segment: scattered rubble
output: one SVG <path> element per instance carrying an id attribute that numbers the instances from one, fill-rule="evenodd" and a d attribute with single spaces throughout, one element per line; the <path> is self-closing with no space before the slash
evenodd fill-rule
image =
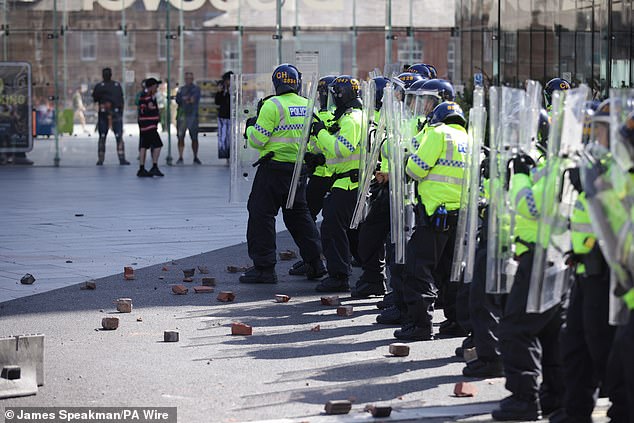
<path id="1" fill-rule="evenodd" d="M 116 302 L 117 307 L 117 311 L 121 313 L 131 313 L 132 309 L 132 300 L 129 298 L 118 298 Z"/>
<path id="2" fill-rule="evenodd" d="M 118 328 L 119 324 L 119 318 L 115 317 L 105 317 L 103 318 L 102 319 L 102 326 L 104 330 L 115 330 Z"/>
<path id="3" fill-rule="evenodd" d="M 235 300 L 235 295 L 233 292 L 229 291 L 221 291 L 217 297 L 217 300 L 223 302 L 231 302 Z"/>
<path id="4" fill-rule="evenodd" d="M 34 276 L 28 273 L 21 278 L 20 283 L 26 285 L 30 285 L 34 283 L 36 279 L 35 280 Z"/>
<path id="5" fill-rule="evenodd" d="M 389 345 L 389 353 L 395 356 L 402 357 L 408 356 L 410 351 L 410 347 L 406 344 L 402 343 L 394 343 Z"/>
<path id="6" fill-rule="evenodd" d="M 183 282 L 189 283 L 193 282 L 193 278 L 191 277 L 185 277 L 184 279 L 183 277 Z"/>
<path id="7" fill-rule="evenodd" d="M 175 294 L 179 295 L 183 295 L 187 294 L 188 290 L 188 288 L 182 285 L 173 285 L 172 288 L 172 292 Z"/>
<path id="8" fill-rule="evenodd" d="M 164 331 L 164 342 L 179 342 L 179 332 L 177 331 Z"/>
<path id="9" fill-rule="evenodd" d="M 96 288 L 96 282 L 93 280 L 88 280 L 90 281 L 86 281 L 84 284 L 80 285 L 80 290 L 95 290 Z"/>
<path id="10" fill-rule="evenodd" d="M 285 250 L 280 252 L 279 251 L 279 256 L 280 260 L 286 261 L 290 260 L 295 259 L 297 258 L 297 254 L 294 251 L 290 250 Z"/>
<path id="11" fill-rule="evenodd" d="M 285 303 L 290 301 L 291 297 L 287 295 L 281 294 L 276 294 L 275 297 L 275 301 L 279 303 Z"/>
<path id="12" fill-rule="evenodd" d="M 351 401 L 347 400 L 329 400 L 325 405 L 325 410 L 326 414 L 330 415 L 343 414 L 348 414 L 352 406 Z"/>
<path id="13" fill-rule="evenodd" d="M 457 382 L 454 387 L 454 395 L 457 397 L 474 397 L 477 393 L 477 388 L 473 384 L 466 382 Z"/>
<path id="14" fill-rule="evenodd" d="M 194 286 L 193 289 L 195 293 L 212 293 L 214 292 L 214 288 L 213 287 L 205 286 Z"/>
<path id="15" fill-rule="evenodd" d="M 127 280 L 133 280 L 135 279 L 134 270 L 132 267 L 128 266 L 127 266 L 125 267 L 124 268 L 124 279 Z"/>
<path id="16" fill-rule="evenodd" d="M 203 277 L 201 280 L 202 285 L 204 286 L 208 286 L 212 287 L 216 286 L 216 279 L 213 277 Z"/>
<path id="17" fill-rule="evenodd" d="M 243 323 L 237 322 L 233 323 L 232 322 L 231 330 L 231 334 L 234 335 L 241 335 L 248 336 L 252 335 L 252 327 Z"/>
<path id="18" fill-rule="evenodd" d="M 338 316 L 352 316 L 353 314 L 353 306 L 349 305 L 345 305 L 347 306 L 339 306 L 336 311 Z"/>
<path id="19" fill-rule="evenodd" d="M 312 332 L 319 332 L 320 330 L 320 325 L 317 325 L 313 327 L 309 330 Z"/>
<path id="20" fill-rule="evenodd" d="M 382 406 L 368 405 L 365 407 L 365 411 L 371 413 L 373 417 L 378 418 L 382 418 L 389 417 L 393 408 L 390 406 Z"/>
<path id="21" fill-rule="evenodd" d="M 329 296 L 327 297 L 321 297 L 321 303 L 322 305 L 331 306 L 336 306 L 340 305 L 340 300 L 338 296 Z"/>
<path id="22" fill-rule="evenodd" d="M 182 271 L 184 275 L 185 278 L 189 278 L 193 277 L 195 273 L 195 269 L 194 268 L 191 268 L 187 269 L 183 269 Z"/>

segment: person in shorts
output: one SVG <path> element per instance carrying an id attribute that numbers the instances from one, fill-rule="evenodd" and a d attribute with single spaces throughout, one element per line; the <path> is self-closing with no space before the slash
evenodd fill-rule
<path id="1" fill-rule="evenodd" d="M 137 177 L 151 177 L 156 176 L 161 177 L 165 175 L 158 169 L 158 164 L 161 148 L 163 145 L 158 130 L 158 125 L 160 121 L 160 113 L 156 97 L 157 90 L 162 81 L 156 79 L 151 77 L 144 81 L 144 89 L 140 94 L 138 102 L 138 121 L 140 138 L 139 143 L 139 151 L 140 167 L 137 173 Z M 152 168 L 148 172 L 145 168 L 146 153 L 148 149 L 151 151 L 151 156 L 153 164 Z"/>

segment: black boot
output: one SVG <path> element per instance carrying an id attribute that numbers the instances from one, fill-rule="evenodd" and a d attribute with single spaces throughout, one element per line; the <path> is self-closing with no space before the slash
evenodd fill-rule
<path id="1" fill-rule="evenodd" d="M 354 298 L 367 298 L 371 296 L 383 296 L 386 294 L 385 285 L 384 281 L 374 282 L 367 281 L 359 279 L 352 290 L 351 295 Z"/>
<path id="2" fill-rule="evenodd" d="M 491 361 L 486 361 L 478 359 L 469 363 L 463 368 L 462 372 L 465 377 L 482 378 L 487 378 L 504 377 L 504 369 L 501 360 Z"/>
<path id="3" fill-rule="evenodd" d="M 394 337 L 401 340 L 418 341 L 427 341 L 434 340 L 434 337 L 431 328 L 425 328 L 419 327 L 412 323 L 406 323 L 402 328 L 395 331 L 394 333 Z"/>
<path id="4" fill-rule="evenodd" d="M 308 264 L 306 263 L 302 260 L 295 262 L 289 270 L 289 275 L 298 276 L 302 276 L 306 275 L 308 267 Z"/>
<path id="5" fill-rule="evenodd" d="M 254 266 L 241 275 L 239 279 L 240 283 L 255 284 L 273 284 L 277 283 L 277 276 L 275 272 L 274 268 L 260 268 Z"/>
<path id="6" fill-rule="evenodd" d="M 347 292 L 350 290 L 347 277 L 343 278 L 338 278 L 330 276 L 322 280 L 318 286 L 317 284 L 316 291 L 319 292 Z"/>
<path id="7" fill-rule="evenodd" d="M 318 259 L 308 264 L 304 264 L 306 268 L 305 274 L 308 280 L 316 280 L 322 277 L 327 274 L 327 270 L 322 260 Z M 290 274 L 290 269 L 289 272 Z"/>
<path id="8" fill-rule="evenodd" d="M 396 306 L 392 306 L 385 309 L 376 317 L 376 321 L 381 324 L 390 325 L 400 325 L 403 321 L 403 317 L 401 312 Z"/>
<path id="9" fill-rule="evenodd" d="M 493 419 L 497 421 L 535 421 L 541 419 L 541 411 L 538 399 L 529 400 L 513 395 L 504 399 L 500 403 L 500 407 L 492 412 Z"/>

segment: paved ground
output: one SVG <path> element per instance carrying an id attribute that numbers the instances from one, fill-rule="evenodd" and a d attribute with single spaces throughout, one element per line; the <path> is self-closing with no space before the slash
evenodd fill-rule
<path id="1" fill-rule="evenodd" d="M 323 422 L 374 421 L 363 409 L 366 404 L 390 404 L 395 410 L 390 421 L 490 421 L 488 414 L 498 400 L 507 395 L 501 379 L 474 381 L 480 393 L 474 398 L 452 397 L 453 383 L 466 380 L 460 376 L 463 363 L 452 355 L 460 339 L 445 339 L 423 343 L 412 343 L 410 356 L 398 359 L 387 354 L 394 327 L 375 325 L 376 300 L 342 300 L 355 307 L 353 317 L 337 317 L 334 308 L 321 306 L 312 282 L 286 275 L 292 262 L 279 262 L 280 283 L 273 286 L 241 286 L 225 266 L 249 264 L 244 238 L 247 216 L 243 205 L 228 205 L 228 169 L 222 161 L 214 160 L 215 144 L 213 136 L 202 142 L 201 155 L 204 166 L 165 167 L 166 178 L 136 179 L 136 166 L 120 167 L 114 163 L 114 142 L 109 141 L 109 156 L 103 169 L 94 166 L 95 138 L 69 137 L 60 143 L 64 151 L 59 168 L 52 167 L 50 141 L 38 141 L 30 157 L 36 160 L 36 167 L 0 166 L 0 212 L 4 219 L 0 236 L 0 336 L 27 333 L 46 334 L 45 383 L 36 396 L 2 400 L 0 406 L 177 406 L 180 422 L 232 422 L 272 420 L 290 422 Z M 191 289 L 204 275 L 217 277 L 216 291 L 231 290 L 237 295 L 235 303 L 219 303 L 215 294 L 194 294 Z M 208 266 L 210 275 L 196 274 L 188 296 L 173 295 L 169 286 L 182 281 L 182 268 Z M 344 417 L 322 416 L 324 402 L 331 399 L 351 399 L 354 404 L 351 414 Z M 249 337 L 230 336 L 230 323 L 238 321 L 252 325 L 255 333 Z M 112 301 L 122 297 L 133 298 L 133 313 L 118 314 Z M 99 330 L 103 316 L 118 316 L 122 323 L 117 331 Z M 164 329 L 180 331 L 180 343 L 162 343 Z M 297 249 L 284 231 L 278 237 L 278 249 Z M 137 279 L 125 282 L 121 273 L 126 264 L 135 266 Z M 18 279 L 28 271 L 38 279 L 31 287 L 20 285 Z M 96 291 L 80 290 L 77 283 L 96 278 Z M 277 292 L 292 296 L 290 303 L 274 303 Z M 442 321 L 441 311 L 434 321 Z M 320 332 L 310 331 L 319 324 Z"/>

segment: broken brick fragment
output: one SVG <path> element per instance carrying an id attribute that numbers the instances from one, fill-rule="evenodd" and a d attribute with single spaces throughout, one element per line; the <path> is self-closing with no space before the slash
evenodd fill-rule
<path id="1" fill-rule="evenodd" d="M 34 276 L 28 273 L 27 273 L 20 279 L 21 284 L 30 285 L 34 283 L 36 279 L 35 280 Z"/>
<path id="2" fill-rule="evenodd" d="M 287 295 L 281 294 L 276 294 L 275 297 L 276 302 L 281 303 L 289 302 L 291 297 Z"/>
<path id="3" fill-rule="evenodd" d="M 183 282 L 187 282 L 188 283 L 193 282 L 193 278 L 189 277 L 185 277 L 184 279 L 183 277 Z"/>
<path id="4" fill-rule="evenodd" d="M 454 387 L 454 395 L 457 397 L 474 397 L 477 393 L 477 388 L 473 384 L 466 382 L 457 382 Z"/>
<path id="5" fill-rule="evenodd" d="M 337 306 L 341 303 L 338 296 L 329 296 L 327 297 L 321 297 L 321 303 L 322 305 L 331 306 Z"/>
<path id="6" fill-rule="evenodd" d="M 214 292 L 214 288 L 213 287 L 205 286 L 194 286 L 193 289 L 195 293 L 212 293 Z"/>
<path id="7" fill-rule="evenodd" d="M 209 286 L 211 287 L 216 286 L 216 279 L 213 277 L 203 277 L 201 280 L 202 285 L 205 286 Z"/>
<path id="8" fill-rule="evenodd" d="M 118 298 L 116 302 L 117 307 L 117 311 L 121 313 L 131 313 L 132 309 L 132 300 L 129 298 Z"/>
<path id="9" fill-rule="evenodd" d="M 135 279 L 134 270 L 132 267 L 128 266 L 127 266 L 125 267 L 124 268 L 124 279 L 127 280 L 133 280 Z"/>
<path id="10" fill-rule="evenodd" d="M 230 302 L 234 301 L 235 297 L 234 293 L 230 291 L 221 291 L 217 297 L 217 300 L 223 302 Z"/>
<path id="11" fill-rule="evenodd" d="M 179 342 L 179 332 L 177 331 L 164 331 L 164 342 Z"/>
<path id="12" fill-rule="evenodd" d="M 108 330 L 115 330 L 118 328 L 119 324 L 119 318 L 115 317 L 106 317 L 102 318 L 102 325 L 103 329 Z"/>
<path id="13" fill-rule="evenodd" d="M 382 418 L 389 417 L 393 408 L 390 406 L 383 406 L 367 405 L 364 410 L 371 413 L 373 417 L 378 418 Z"/>
<path id="14" fill-rule="evenodd" d="M 353 314 L 353 306 L 347 305 L 345 306 L 339 306 L 337 309 L 337 315 L 340 316 L 352 316 Z"/>
<path id="15" fill-rule="evenodd" d="M 89 281 L 87 281 L 83 284 L 80 287 L 81 290 L 95 290 L 96 288 L 96 282 L 91 280 Z"/>
<path id="16" fill-rule="evenodd" d="M 209 272 L 207 266 L 206 266 L 201 265 L 197 267 L 200 273 L 203 274 L 208 274 Z"/>
<path id="17" fill-rule="evenodd" d="M 320 330 L 320 325 L 317 325 L 313 327 L 309 330 L 312 332 L 319 332 Z"/>
<path id="18" fill-rule="evenodd" d="M 401 343 L 394 343 L 389 345 L 389 353 L 395 356 L 404 357 L 409 355 L 410 348 L 407 344 Z"/>
<path id="19" fill-rule="evenodd" d="M 285 261 L 295 259 L 297 258 L 297 254 L 294 251 L 290 250 L 286 250 L 279 252 L 280 261 L 281 260 Z"/>
<path id="20" fill-rule="evenodd" d="M 173 285 L 172 288 L 172 292 L 178 295 L 183 295 L 187 294 L 188 290 L 188 288 L 182 285 Z"/>
<path id="21" fill-rule="evenodd" d="M 182 270 L 185 278 L 189 278 L 193 277 L 195 273 L 195 269 L 194 268 L 190 268 L 188 269 L 184 269 Z"/>
<path id="22" fill-rule="evenodd" d="M 352 405 L 351 401 L 347 400 L 329 400 L 325 405 L 325 410 L 326 414 L 330 415 L 343 414 L 348 414 L 351 409 Z"/>
<path id="23" fill-rule="evenodd" d="M 238 322 L 234 322 L 236 323 L 232 323 L 231 330 L 231 334 L 234 335 L 242 335 L 247 336 L 252 335 L 252 327 L 246 324 Z"/>

